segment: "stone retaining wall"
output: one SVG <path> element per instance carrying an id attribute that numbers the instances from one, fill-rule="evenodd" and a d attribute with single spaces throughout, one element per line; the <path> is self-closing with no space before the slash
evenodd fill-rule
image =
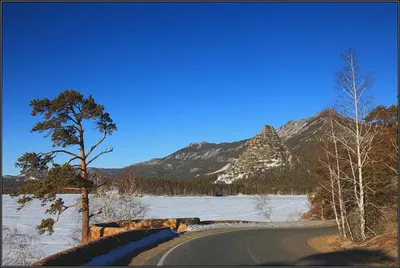
<path id="1" fill-rule="evenodd" d="M 148 229 L 153 228 L 160 228 L 167 227 L 176 231 L 181 232 L 186 231 L 186 226 L 189 225 L 200 224 L 200 218 L 171 218 L 169 219 L 148 219 L 128 221 L 111 222 L 107 223 L 90 225 L 90 240 L 94 240 L 102 237 L 117 234 L 123 232 L 127 230 Z"/>
<path id="2" fill-rule="evenodd" d="M 219 223 L 264 223 L 266 222 L 258 221 L 253 221 L 237 220 L 210 220 L 208 221 L 202 221 L 199 223 L 197 224 L 203 225 Z"/>

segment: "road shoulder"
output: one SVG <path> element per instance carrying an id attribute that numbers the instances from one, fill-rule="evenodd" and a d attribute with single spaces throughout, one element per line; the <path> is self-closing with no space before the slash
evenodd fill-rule
<path id="1" fill-rule="evenodd" d="M 316 250 L 322 253 L 329 253 L 341 251 L 352 250 L 381 250 L 390 257 L 394 259 L 398 259 L 397 248 L 383 248 L 376 245 L 378 243 L 370 243 L 366 242 L 357 244 L 348 240 L 344 238 L 339 235 L 324 235 L 322 236 L 312 237 L 307 241 L 307 245 Z M 389 266 L 398 265 L 394 262 L 385 262 L 383 263 L 376 263 L 373 265 L 387 265 Z"/>
<path id="2" fill-rule="evenodd" d="M 340 250 L 340 243 L 343 242 L 340 236 L 338 235 L 323 235 L 321 236 L 313 237 L 309 239 L 308 238 L 307 245 L 321 253 L 328 253 Z"/>

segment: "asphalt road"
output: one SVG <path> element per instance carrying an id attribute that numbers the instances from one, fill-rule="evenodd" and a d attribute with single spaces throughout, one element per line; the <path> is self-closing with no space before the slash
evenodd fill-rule
<path id="1" fill-rule="evenodd" d="M 252 265 L 304 265 L 317 264 L 321 254 L 307 245 L 307 240 L 311 237 L 338 233 L 336 227 L 319 227 L 317 228 L 281 229 L 263 229 L 233 230 L 228 232 L 215 234 L 198 238 L 181 243 L 158 255 L 149 260 L 146 264 L 149 265 Z M 332 264 L 327 255 L 328 260 L 324 259 L 318 264 Z"/>

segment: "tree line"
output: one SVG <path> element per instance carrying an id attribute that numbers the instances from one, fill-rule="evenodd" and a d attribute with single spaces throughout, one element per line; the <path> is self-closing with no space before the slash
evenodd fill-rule
<path id="1" fill-rule="evenodd" d="M 186 180 L 155 178 L 137 178 L 138 190 L 144 194 L 158 195 L 177 196 L 203 195 L 214 196 L 225 196 L 242 194 L 246 195 L 263 194 L 307 194 L 315 188 L 316 182 L 306 170 L 301 170 L 299 166 L 293 166 L 268 170 L 255 173 L 245 180 L 241 180 L 235 181 L 231 184 L 220 183 L 216 182 L 218 174 L 199 176 L 195 178 Z"/>

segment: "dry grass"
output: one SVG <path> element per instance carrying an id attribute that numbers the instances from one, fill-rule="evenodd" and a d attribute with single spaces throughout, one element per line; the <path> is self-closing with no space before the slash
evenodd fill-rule
<path id="1" fill-rule="evenodd" d="M 394 259 L 398 260 L 398 233 L 397 229 L 391 231 L 375 237 L 360 243 L 356 243 L 342 237 L 338 235 L 330 235 L 315 237 L 307 241 L 307 244 L 311 247 L 322 253 L 326 253 L 348 249 L 379 250 L 385 253 Z M 397 266 L 397 263 L 385 263 L 382 265 Z"/>
<path id="2" fill-rule="evenodd" d="M 326 253 L 333 252 L 339 250 L 341 245 L 344 241 L 344 240 L 341 236 L 337 235 L 326 235 L 322 236 L 314 237 L 307 241 L 307 244 L 311 247 L 322 253 Z"/>
<path id="3" fill-rule="evenodd" d="M 397 257 L 398 241 L 398 231 L 396 230 L 397 231 L 392 231 L 375 237 L 371 239 L 365 241 L 361 243 L 358 243 L 354 246 L 363 247 L 361 248 L 375 249 L 380 250 L 386 253 L 396 253 L 394 257 L 398 258 Z"/>

